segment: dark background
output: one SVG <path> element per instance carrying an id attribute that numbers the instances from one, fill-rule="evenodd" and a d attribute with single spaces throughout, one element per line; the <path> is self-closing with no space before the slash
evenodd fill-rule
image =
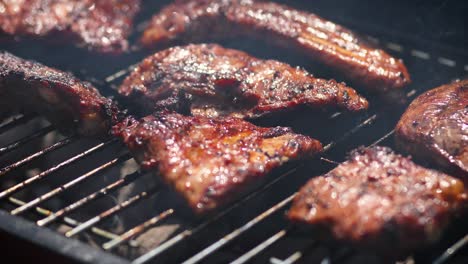
<path id="1" fill-rule="evenodd" d="M 280 0 L 280 2 L 300 8 L 305 8 L 323 17 L 340 22 L 351 25 L 353 22 L 370 26 L 380 26 L 392 31 L 401 32 L 430 41 L 436 41 L 443 44 L 454 46 L 465 51 L 468 44 L 466 37 L 466 25 L 468 25 L 468 1 L 458 0 L 432 1 L 422 0 L 408 1 L 396 0 L 376 0 L 372 1 L 366 0 L 354 0 L 350 1 L 338 0 Z"/>

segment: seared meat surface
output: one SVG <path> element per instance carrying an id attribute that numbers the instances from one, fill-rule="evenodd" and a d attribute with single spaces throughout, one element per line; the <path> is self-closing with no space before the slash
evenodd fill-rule
<path id="1" fill-rule="evenodd" d="M 229 116 L 241 118 L 255 118 L 267 114 L 294 109 L 301 106 L 305 106 L 318 109 L 340 108 L 349 111 L 357 111 L 366 109 L 368 105 L 367 101 L 356 93 L 353 89 L 333 80 L 317 79 L 305 71 L 277 61 L 269 60 L 260 60 L 240 51 L 229 49 L 213 44 L 203 44 L 170 48 L 147 58 L 127 77 L 119 89 L 120 93 L 125 96 L 147 114 L 162 109 L 170 109 L 178 111 L 189 112 L 193 115 L 210 117 Z"/>
<path id="2" fill-rule="evenodd" d="M 6 34 L 14 37 L 23 36 L 37 38 L 58 39 L 65 42 L 73 42 L 80 45 L 83 45 L 90 49 L 102 52 L 122 52 L 128 48 L 127 38 L 131 31 L 133 18 L 138 11 L 140 4 L 140 0 L 0 0 L 0 33 Z"/>
<path id="3" fill-rule="evenodd" d="M 208 39 L 214 40 L 244 37 L 263 40 L 267 43 L 301 52 L 313 59 L 335 70 L 357 85 L 365 87 L 370 91 L 384 91 L 401 88 L 410 82 L 410 78 L 406 68 L 401 60 L 394 58 L 382 50 L 374 48 L 367 44 L 354 33 L 343 27 L 310 13 L 299 11 L 290 7 L 270 2 L 264 2 L 249 0 L 180 0 L 166 7 L 153 17 L 141 40 L 143 45 L 150 48 L 167 46 L 171 43 L 204 42 Z"/>
<path id="4" fill-rule="evenodd" d="M 158 175 L 170 186 L 181 194 L 193 211 L 200 214 L 219 207 L 233 200 L 246 191 L 259 184 L 272 170 L 289 161 L 312 156 L 323 149 L 320 142 L 309 137 L 293 133 L 289 128 L 278 127 L 272 128 L 262 128 L 237 118 L 211 119 L 203 117 L 184 116 L 176 113 L 160 112 L 154 115 L 148 116 L 138 121 L 131 118 L 113 128 L 117 136 L 121 137 L 143 169 L 151 171 Z"/>
<path id="5" fill-rule="evenodd" d="M 368 149 L 362 148 L 353 152 L 348 160 L 326 174 L 312 179 L 299 191 L 288 214 L 289 220 L 311 227 L 317 227 L 316 232 L 322 239 L 327 240 L 333 238 L 342 242 L 347 242 L 366 249 L 385 254 L 404 254 L 408 251 L 437 240 L 441 232 L 455 215 L 467 207 L 467 191 L 461 181 L 439 172 L 418 166 L 409 159 L 394 153 L 391 149 L 384 147 L 373 147 Z"/>
<path id="6" fill-rule="evenodd" d="M 426 92 L 413 101 L 401 118 L 396 128 L 396 134 L 397 146 L 401 149 L 420 159 L 425 161 L 430 160 L 442 166 L 455 175 L 461 175 L 467 183 L 468 181 L 468 80 L 464 80 L 441 86 Z"/>
<path id="7" fill-rule="evenodd" d="M 39 63 L 22 59 L 6 52 L 0 52 L 0 94 L 7 94 L 7 99 L 13 101 L 8 105 L 14 105 L 26 111 L 32 111 L 40 113 L 44 115 L 61 130 L 68 131 L 75 131 L 84 136 L 107 136 L 110 126 L 117 121 L 118 110 L 111 100 L 104 97 L 90 84 L 79 80 L 71 74 L 47 67 Z"/>

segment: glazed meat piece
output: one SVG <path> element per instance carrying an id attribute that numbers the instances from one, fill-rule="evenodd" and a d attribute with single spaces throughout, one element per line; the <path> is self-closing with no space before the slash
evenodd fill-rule
<path id="1" fill-rule="evenodd" d="M 374 48 L 367 44 L 354 33 L 343 27 L 310 13 L 299 11 L 290 7 L 270 2 L 264 2 L 249 0 L 180 0 L 166 7 L 153 17 L 141 40 L 142 44 L 148 48 L 163 47 L 171 43 L 184 43 L 188 42 L 237 38 L 245 37 L 262 40 L 267 43 L 301 52 L 312 59 L 318 61 L 335 70 L 357 85 L 365 87 L 370 91 L 384 91 L 401 88 L 410 82 L 410 77 L 402 61 L 392 57 L 382 50 Z"/>
<path id="2" fill-rule="evenodd" d="M 319 109 L 339 108 L 348 111 L 357 111 L 366 109 L 368 105 L 367 101 L 356 93 L 353 89 L 333 80 L 317 79 L 305 71 L 277 61 L 269 60 L 260 60 L 240 51 L 229 49 L 213 44 L 201 44 L 170 48 L 157 53 L 144 60 L 125 80 L 119 89 L 120 93 L 126 97 L 143 112 L 148 114 L 161 109 L 170 109 L 182 112 L 189 112 L 193 115 L 210 117 L 229 116 L 241 118 L 256 118 L 266 114 L 289 110 L 304 106 Z"/>
<path id="3" fill-rule="evenodd" d="M 117 121 L 118 115 L 118 110 L 111 100 L 104 97 L 90 84 L 79 80 L 72 75 L 52 68 L 47 67 L 39 63 L 22 59 L 6 52 L 0 52 L 0 94 L 8 94 L 9 105 L 13 105 L 26 111 L 32 111 L 40 113 L 44 115 L 61 130 L 66 131 L 77 131 L 80 135 L 87 136 L 106 136 L 111 125 Z"/>
<path id="4" fill-rule="evenodd" d="M 468 80 L 464 80 L 441 86 L 432 90 L 428 91 L 421 95 L 412 102 L 401 118 L 396 128 L 396 138 L 398 147 L 423 161 L 429 160 L 434 162 L 447 169 L 447 171 L 456 175 L 461 175 L 464 180 L 468 183 Z"/>
<path id="5" fill-rule="evenodd" d="M 0 3 L 0 33 L 6 34 L 15 37 L 22 36 L 47 39 L 59 39 L 65 42 L 73 42 L 79 45 L 85 46 L 90 49 L 102 52 L 122 52 L 128 48 L 127 38 L 131 31 L 133 18 L 139 9 L 140 0 L 26 0 L 2 0 Z"/>
<path id="6" fill-rule="evenodd" d="M 194 212 L 201 214 L 221 206 L 233 200 L 246 191 L 259 184 L 271 171 L 290 160 L 309 157 L 322 150 L 322 146 L 318 141 L 305 136 L 293 133 L 290 129 L 281 127 L 269 128 L 258 127 L 248 122 L 235 118 L 213 119 L 202 117 L 191 117 L 173 113 L 161 112 L 154 115 L 146 117 L 139 121 L 130 118 L 126 121 L 114 127 L 115 134 L 121 137 L 143 169 L 151 171 L 161 176 L 164 181 L 182 195 Z"/>
<path id="7" fill-rule="evenodd" d="M 289 220 L 311 227 L 317 227 L 316 231 L 320 238 L 326 240 L 333 238 L 339 241 L 352 244 L 359 247 L 383 254 L 396 255 L 405 254 L 414 249 L 437 240 L 441 232 L 456 215 L 466 209 L 467 203 L 467 191 L 461 181 L 439 172 L 418 166 L 409 159 L 396 154 L 389 148 L 376 146 L 368 149 L 362 148 L 352 152 L 349 159 L 325 175 L 311 179 L 298 193 L 288 214 Z"/>

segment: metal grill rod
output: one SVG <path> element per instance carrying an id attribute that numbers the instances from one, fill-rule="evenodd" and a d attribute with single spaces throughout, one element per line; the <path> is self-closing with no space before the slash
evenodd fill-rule
<path id="1" fill-rule="evenodd" d="M 278 241 L 286 235 L 288 230 L 287 229 L 283 229 L 272 236 L 246 253 L 237 259 L 230 263 L 233 264 L 241 264 L 245 263 L 260 253 L 264 250 Z"/>
<path id="2" fill-rule="evenodd" d="M 50 175 L 54 172 L 87 156 L 99 150 L 100 150 L 116 141 L 117 140 L 113 139 L 103 143 L 101 143 L 75 156 L 47 170 L 28 179 L 5 190 L 0 193 L 0 199 L 2 199 L 9 195 L 19 191 L 25 187 L 41 179 Z"/>
<path id="3" fill-rule="evenodd" d="M 182 232 L 168 240 L 167 240 L 162 244 L 136 259 L 135 259 L 133 263 L 136 264 L 146 263 L 153 258 L 159 255 L 174 245 L 199 232 L 231 211 L 246 202 L 250 200 L 259 194 L 264 192 L 277 182 L 287 176 L 297 171 L 300 166 L 298 166 L 290 170 L 279 176 L 275 179 L 262 187 L 258 190 L 246 196 L 236 203 L 227 208 L 205 222 L 192 229 L 188 229 Z"/>
<path id="4" fill-rule="evenodd" d="M 134 70 L 138 65 L 140 63 L 136 63 L 116 72 L 113 74 L 105 78 L 105 82 L 108 83 L 110 83 L 123 76 Z"/>
<path id="5" fill-rule="evenodd" d="M 468 245 L 468 234 L 466 234 L 463 238 L 456 242 L 455 244 L 450 247 L 440 256 L 432 263 L 434 264 L 442 264 L 448 262 L 448 261 L 455 253 L 463 248 Z"/>
<path id="6" fill-rule="evenodd" d="M 127 153 L 118 158 L 116 158 L 106 163 L 83 175 L 61 186 L 56 188 L 45 194 L 29 202 L 24 205 L 17 208 L 11 211 L 10 214 L 17 215 L 26 211 L 30 209 L 40 203 L 52 198 L 57 195 L 64 192 L 69 189 L 100 172 L 101 172 L 129 159 L 130 159 L 130 155 Z"/>
<path id="7" fill-rule="evenodd" d="M 391 136 L 395 133 L 395 129 L 392 129 L 391 131 L 387 133 L 379 139 L 370 145 L 371 146 L 375 146 L 379 144 Z"/>
<path id="8" fill-rule="evenodd" d="M 133 237 L 144 232 L 145 231 L 150 227 L 156 224 L 174 213 L 174 211 L 171 207 L 171 209 L 166 210 L 158 215 L 131 229 L 127 231 L 118 237 L 114 239 L 103 244 L 102 246 L 105 250 L 109 250 L 114 248 L 122 243 L 127 241 L 131 239 Z"/>
<path id="9" fill-rule="evenodd" d="M 50 146 L 31 155 L 23 159 L 5 167 L 1 169 L 0 170 L 0 176 L 4 175 L 12 170 L 20 167 L 27 163 L 32 161 L 35 159 L 45 155 L 46 154 L 56 149 L 63 147 L 67 145 L 73 141 L 74 137 L 71 137 L 64 139 Z"/>
<path id="10" fill-rule="evenodd" d="M 297 251 L 291 255 L 286 259 L 285 260 L 281 260 L 277 258 L 273 257 L 270 258 L 270 263 L 273 264 L 291 264 L 297 261 L 303 257 L 303 251 L 307 251 L 312 249 L 316 247 L 317 246 L 317 242 L 315 241 L 313 241 L 307 245 L 301 250 Z"/>
<path id="11" fill-rule="evenodd" d="M 65 233 L 65 237 L 71 237 L 76 235 L 90 228 L 101 221 L 123 210 L 128 208 L 132 205 L 134 205 L 139 201 L 145 198 L 147 198 L 154 194 L 158 193 L 156 188 L 152 189 L 153 190 L 143 192 L 134 196 L 123 202 L 118 204 L 115 206 L 88 220 L 69 231 Z"/>
<path id="12" fill-rule="evenodd" d="M 117 235 L 102 229 L 95 227 L 94 227 L 90 230 L 95 234 L 106 239 L 113 239 L 119 236 Z M 73 219 L 68 217 L 65 217 L 62 219 L 65 224 L 71 227 L 74 227 L 80 225 L 81 223 Z M 36 212 L 40 214 L 41 215 L 49 215 L 52 213 L 50 210 L 42 208 L 43 207 L 36 207 Z M 21 205 L 27 204 L 25 202 L 13 197 L 9 197 L 9 201 L 14 204 L 18 206 L 23 206 Z"/>
<path id="13" fill-rule="evenodd" d="M 0 155 L 2 155 L 12 151 L 17 148 L 32 141 L 33 140 L 49 133 L 55 129 L 53 126 L 48 126 L 46 127 L 41 129 L 32 134 L 18 140 L 4 147 L 0 148 Z"/>
<path id="14" fill-rule="evenodd" d="M 295 193 L 290 196 L 282 201 L 251 220 L 241 227 L 228 234 L 219 240 L 184 262 L 184 264 L 192 264 L 197 263 L 212 253 L 230 242 L 263 220 L 279 210 L 279 209 L 284 207 L 287 204 L 294 198 L 297 193 Z"/>
<path id="15" fill-rule="evenodd" d="M 323 149 L 323 153 L 328 151 L 339 143 L 343 141 L 349 137 L 350 136 L 354 134 L 362 128 L 368 125 L 369 125 L 376 120 L 378 116 L 377 114 L 374 114 L 368 118 L 362 122 L 361 122 L 356 126 L 351 129 L 338 139 L 327 144 Z"/>
<path id="16" fill-rule="evenodd" d="M 58 218 L 70 213 L 79 208 L 90 202 L 106 195 L 113 191 L 117 190 L 119 188 L 127 185 L 136 180 L 141 174 L 139 171 L 134 173 L 125 175 L 124 177 L 109 185 L 71 204 L 58 211 L 51 214 L 45 218 L 42 219 L 36 222 L 38 226 L 44 226 L 49 224 L 58 219 Z"/>
<path id="17" fill-rule="evenodd" d="M 23 115 L 19 117 L 17 117 L 8 122 L 1 125 L 0 128 L 0 134 L 2 134 L 7 131 L 17 126 L 19 126 L 23 124 L 25 124 L 37 117 L 34 115 Z"/>

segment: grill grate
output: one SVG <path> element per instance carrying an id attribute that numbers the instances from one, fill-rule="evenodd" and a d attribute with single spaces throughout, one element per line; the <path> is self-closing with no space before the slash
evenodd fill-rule
<path id="1" fill-rule="evenodd" d="M 325 248 L 311 238 L 297 237 L 293 228 L 281 217 L 295 195 L 294 191 L 306 181 L 309 175 L 317 175 L 335 165 L 337 161 L 343 160 L 345 152 L 361 144 L 369 145 L 382 144 L 392 145 L 393 127 L 399 114 L 404 108 L 396 109 L 394 113 L 388 113 L 388 109 L 373 107 L 368 114 L 352 118 L 336 113 L 326 118 L 326 122 L 332 124 L 344 123 L 336 128 L 345 133 L 336 133 L 325 147 L 323 155 L 311 164 L 296 164 L 292 167 L 288 167 L 266 184 L 209 218 L 194 221 L 189 228 L 182 230 L 158 245 L 134 257 L 116 259 L 123 262 L 144 263 L 155 261 L 165 261 L 190 263 L 209 262 L 228 247 L 237 253 L 228 260 L 238 264 L 256 260 L 268 261 L 273 264 L 302 262 L 309 263 L 310 259 L 318 259 L 323 263 L 340 262 L 349 259 L 357 253 L 347 248 L 333 249 Z M 17 160 L 0 166 L 0 184 L 5 178 L 16 183 L 0 192 L 1 206 L 11 215 L 20 216 L 34 222 L 40 228 L 46 227 L 58 231 L 58 222 L 69 227 L 63 233 L 66 238 L 78 237 L 82 241 L 82 234 L 88 234 L 100 239 L 98 255 L 94 261 L 107 258 L 106 251 L 115 256 L 122 253 L 117 249 L 123 246 L 138 247 L 138 242 L 132 239 L 150 229 L 178 215 L 178 208 L 167 207 L 159 211 L 155 210 L 153 215 L 134 224 L 131 228 L 117 232 L 110 232 L 101 224 L 150 198 L 157 199 L 162 190 L 159 185 L 144 190 L 110 207 L 99 206 L 96 213 L 87 218 L 86 207 L 95 201 L 110 197 L 116 192 L 140 180 L 144 175 L 139 170 L 123 176 L 86 195 L 73 197 L 73 202 L 53 210 L 42 205 L 96 178 L 105 178 L 106 172 L 127 162 L 132 157 L 113 139 L 98 143 L 71 157 L 59 162 L 47 169 L 24 180 L 17 179 L 16 172 L 36 161 L 79 142 L 78 137 L 70 136 Z M 468 56 L 445 48 L 433 49 L 429 52 L 418 47 L 424 47 L 422 42 L 392 34 L 392 43 L 380 38 L 368 37 L 369 41 L 380 44 L 404 59 L 412 71 L 415 85 L 411 86 L 407 94 L 409 100 L 427 89 L 457 77 L 467 76 L 468 68 L 464 63 Z M 93 168 L 40 195 L 22 199 L 21 193 L 33 189 L 36 185 L 53 180 L 52 176 L 101 152 L 106 153 L 118 148 L 116 157 L 104 162 L 93 162 Z M 0 158 L 23 148 L 29 149 L 29 143 L 55 131 L 54 127 L 49 125 L 0 148 Z M 468 244 L 468 236 L 460 233 L 456 239 L 452 240 L 440 254 L 431 260 L 438 264 L 447 262 Z M 214 238 L 205 239 L 204 234 L 217 224 L 240 212 L 247 212 L 247 219 L 223 232 L 214 232 Z M 102 83 L 89 75 L 85 78 L 113 94 L 112 89 L 135 65 L 107 76 Z M 16 129 L 39 117 L 30 115 L 16 117 L 0 126 L 0 134 Z M 270 202 L 262 207 L 251 207 L 251 202 L 284 186 L 287 180 L 289 186 Z M 190 243 L 191 248 L 171 255 L 169 251 L 177 251 L 183 242 Z M 267 231 L 260 236 L 248 235 L 261 227 Z M 91 260 L 74 255 L 75 259 L 85 262 Z M 244 243 L 249 245 L 239 250 L 235 247 Z M 290 239 L 300 242 L 288 246 Z M 310 167 L 321 167 L 311 173 Z M 289 183 L 292 176 L 298 179 Z M 380 36 L 382 31 L 373 31 Z M 77 242 L 75 238 L 66 240 Z M 86 219 L 77 220 L 75 216 Z M 318 252 L 319 258 L 313 255 Z M 373 32 L 371 28 L 365 32 Z"/>

